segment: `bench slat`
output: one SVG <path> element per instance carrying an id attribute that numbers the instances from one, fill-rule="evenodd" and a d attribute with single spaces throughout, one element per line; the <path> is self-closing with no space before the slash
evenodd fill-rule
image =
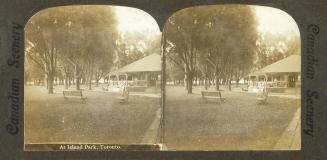
<path id="1" fill-rule="evenodd" d="M 127 102 L 129 97 L 129 92 L 127 91 L 123 91 L 122 95 L 118 97 L 115 98 L 121 102 Z"/>
<path id="2" fill-rule="evenodd" d="M 258 98 L 257 96 L 257 101 L 260 103 L 266 104 L 267 103 L 268 95 L 268 91 L 266 90 L 265 92 L 264 90 L 262 94 L 261 92 L 261 96 L 260 94 Z"/>
<path id="3" fill-rule="evenodd" d="M 79 97 L 83 100 L 85 101 L 87 98 L 88 97 L 84 97 L 81 90 L 80 91 L 76 90 L 78 91 L 63 91 L 64 98 L 71 97 Z"/>
<path id="4" fill-rule="evenodd" d="M 218 91 L 201 91 L 202 98 L 205 99 L 220 99 L 223 103 L 226 99 L 226 98 L 221 96 L 221 93 Z"/>

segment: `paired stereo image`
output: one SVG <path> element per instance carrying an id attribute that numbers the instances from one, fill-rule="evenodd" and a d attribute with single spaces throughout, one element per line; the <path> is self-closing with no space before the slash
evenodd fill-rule
<path id="1" fill-rule="evenodd" d="M 38 12 L 25 24 L 24 91 L 24 151 L 92 151 L 133 150 L 204 151 L 235 150 L 301 150 L 301 144 L 301 49 L 299 28 L 292 17 L 282 10 L 269 7 L 246 5 L 221 5 L 199 6 L 182 9 L 171 15 L 161 29 L 153 17 L 139 9 L 126 7 L 98 5 L 76 5 L 50 8 Z"/>

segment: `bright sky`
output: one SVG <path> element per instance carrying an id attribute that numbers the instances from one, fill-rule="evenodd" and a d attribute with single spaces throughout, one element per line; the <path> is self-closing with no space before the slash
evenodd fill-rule
<path id="1" fill-rule="evenodd" d="M 253 6 L 254 9 L 259 22 L 258 27 L 259 32 L 265 33 L 265 32 L 286 34 L 298 36 L 300 35 L 298 27 L 296 23 L 292 17 L 288 14 L 282 10 L 270 7 L 258 6 Z M 160 30 L 154 18 L 147 13 L 141 10 L 133 8 L 127 7 L 115 7 L 116 15 L 118 19 L 118 30 L 121 32 L 146 32 L 152 35 L 156 35 L 160 34 Z"/>
<path id="2" fill-rule="evenodd" d="M 258 28 L 259 32 L 269 32 L 274 34 L 275 33 L 289 34 L 298 36 L 300 35 L 298 27 L 296 23 L 292 17 L 288 14 L 280 9 L 277 9 L 270 7 L 256 6 L 254 7 L 259 23 Z"/>
<path id="3" fill-rule="evenodd" d="M 160 30 L 158 25 L 152 16 L 151 16 L 147 13 L 141 10 L 133 8 L 127 7 L 115 7 L 115 10 L 118 21 L 118 30 L 121 32 L 148 32 L 149 34 L 156 35 L 160 34 Z"/>

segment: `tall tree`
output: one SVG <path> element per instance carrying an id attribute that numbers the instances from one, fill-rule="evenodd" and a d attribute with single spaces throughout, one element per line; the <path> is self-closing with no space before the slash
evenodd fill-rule
<path id="1" fill-rule="evenodd" d="M 28 56 L 42 67 L 46 74 L 49 84 L 49 93 L 53 93 L 53 79 L 56 70 L 65 71 L 69 72 L 73 68 L 76 81 L 76 89 L 80 89 L 80 81 L 82 74 L 89 73 L 89 78 L 93 76 L 93 71 L 96 65 L 94 65 L 96 61 L 100 61 L 104 63 L 111 63 L 114 44 L 117 36 L 115 16 L 112 7 L 102 6 L 69 6 L 63 7 L 51 8 L 40 12 L 32 18 L 27 24 L 25 29 L 26 37 L 25 45 L 31 48 L 28 54 Z M 57 69 L 58 66 L 64 69 Z M 89 69 L 86 65 L 90 65 Z M 68 72 L 64 75 L 68 76 Z M 66 82 L 68 81 L 66 77 Z"/>
<path id="2" fill-rule="evenodd" d="M 293 54 L 300 54 L 300 40 L 299 35 L 277 34 L 273 34 L 268 32 L 266 33 L 261 33 L 256 43 L 257 48 L 256 53 L 256 59 L 255 63 L 256 69 L 259 69 L 264 67 L 275 62 Z"/>
<path id="3" fill-rule="evenodd" d="M 256 20 L 251 8 L 249 6 L 239 5 L 226 5 L 222 6 L 215 6 L 195 7 L 183 10 L 176 13 L 169 19 L 164 28 L 165 45 L 170 51 L 165 50 L 165 53 L 167 60 L 175 62 L 185 74 L 185 78 L 187 82 L 187 87 L 188 93 L 192 93 L 192 84 L 194 76 L 197 70 L 196 66 L 202 66 L 200 70 L 205 77 L 209 77 L 208 71 L 214 71 L 216 89 L 219 90 L 219 81 L 222 77 L 227 79 L 230 87 L 231 78 L 234 76 L 235 70 L 239 70 L 249 66 L 248 64 L 252 64 L 255 46 L 255 41 L 257 37 Z"/>

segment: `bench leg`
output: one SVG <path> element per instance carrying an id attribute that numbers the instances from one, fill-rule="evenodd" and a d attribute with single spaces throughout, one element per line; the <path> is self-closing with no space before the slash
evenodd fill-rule
<path id="1" fill-rule="evenodd" d="M 118 102 L 121 104 L 123 104 L 127 103 L 127 101 L 122 99 Z"/>
<path id="2" fill-rule="evenodd" d="M 87 97 L 86 99 L 86 97 L 82 97 L 80 98 L 84 101 L 82 102 L 86 102 Z"/>
<path id="3" fill-rule="evenodd" d="M 202 101 L 205 102 L 207 102 L 207 99 L 203 97 L 202 96 Z"/>
<path id="4" fill-rule="evenodd" d="M 258 104 L 263 104 L 263 105 L 267 104 L 267 101 L 260 100 L 259 99 Z"/>

